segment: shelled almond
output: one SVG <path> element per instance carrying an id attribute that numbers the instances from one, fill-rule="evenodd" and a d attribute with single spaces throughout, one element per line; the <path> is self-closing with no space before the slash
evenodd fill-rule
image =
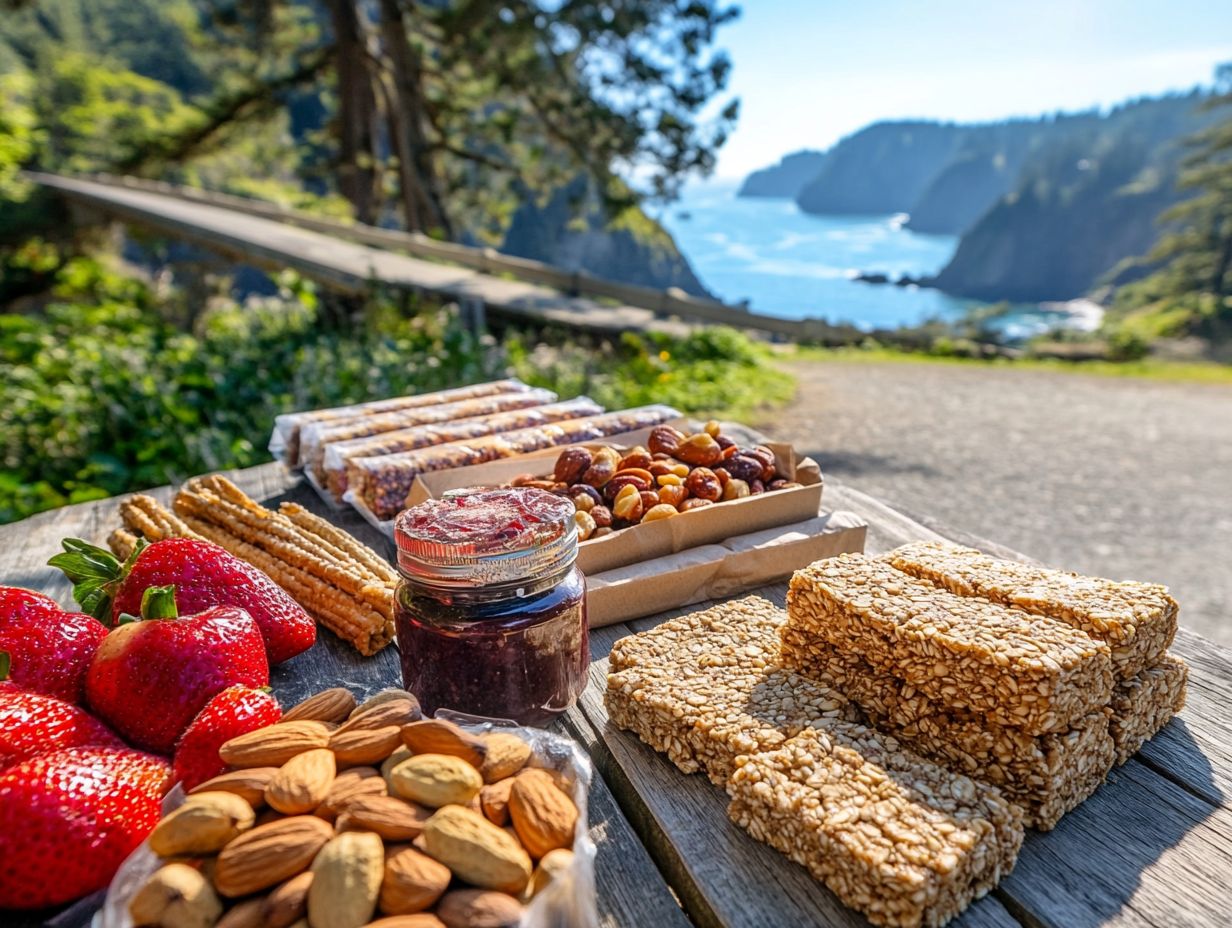
<path id="1" fill-rule="evenodd" d="M 420 925 L 453 928 L 518 924 L 529 901 L 569 870 L 579 814 L 561 772 L 533 766 L 532 746 L 512 732 L 476 734 L 441 719 L 422 720 L 415 699 L 404 693 L 383 694 L 359 706 L 346 690 L 331 690 L 306 699 L 281 722 L 229 741 L 220 752 L 236 768 L 202 785 L 154 829 L 149 846 L 165 863 L 134 896 L 129 908 L 136 924 L 172 928 L 415 928 Z"/>

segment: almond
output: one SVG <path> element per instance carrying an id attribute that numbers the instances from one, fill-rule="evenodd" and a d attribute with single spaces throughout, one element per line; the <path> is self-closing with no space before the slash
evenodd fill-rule
<path id="1" fill-rule="evenodd" d="M 468 889 L 446 893 L 435 913 L 447 928 L 517 928 L 522 916 L 522 906 L 516 899 L 502 892 Z"/>
<path id="2" fill-rule="evenodd" d="M 520 892 L 528 882 L 532 871 L 530 858 L 516 840 L 475 812 L 460 806 L 451 805 L 438 810 L 426 824 L 422 836 L 426 853 L 448 867 L 458 878 L 475 886 L 515 893 Z"/>
<path id="3" fill-rule="evenodd" d="M 367 928 L 447 928 L 433 913 L 416 913 L 418 914 L 386 917 L 370 922 Z"/>
<path id="4" fill-rule="evenodd" d="M 378 835 L 365 832 L 348 832 L 336 836 L 323 847 L 312 864 L 312 881 L 308 894 L 308 920 L 312 928 L 360 928 L 370 921 L 375 911 L 384 872 L 384 847 Z"/>
<path id="5" fill-rule="evenodd" d="M 404 725 L 422 718 L 418 700 L 408 694 L 402 693 L 377 702 L 365 703 L 353 712 L 345 723 L 340 726 L 339 731 L 344 731 L 382 728 L 392 725 Z"/>
<path id="6" fill-rule="evenodd" d="M 509 812 L 511 821 L 526 850 L 535 858 L 541 858 L 551 850 L 572 846 L 579 811 L 573 801 L 554 785 L 549 785 L 543 777 L 516 777 L 510 793 Z"/>
<path id="7" fill-rule="evenodd" d="M 515 779 L 511 777 L 484 786 L 481 790 L 479 796 L 482 811 L 486 818 L 494 824 L 502 827 L 509 823 L 508 809 L 509 795 Z"/>
<path id="8" fill-rule="evenodd" d="M 395 849 L 391 848 L 385 859 L 383 878 L 379 896 L 379 909 L 387 915 L 409 914 L 422 911 L 433 906 L 449 886 L 452 876 L 449 868 L 408 845 Z"/>
<path id="9" fill-rule="evenodd" d="M 247 895 L 271 887 L 304 871 L 312 862 L 317 853 L 333 835 L 333 830 L 327 822 L 313 816 L 294 816 L 258 826 L 234 839 L 218 854 L 214 875 L 215 884 L 220 894 L 233 898 Z"/>
<path id="10" fill-rule="evenodd" d="M 254 827 L 255 815 L 252 806 L 240 796 L 229 792 L 213 791 L 198 793 L 188 797 L 181 805 L 158 823 L 148 837 L 150 848 L 161 857 L 206 855 L 215 853 L 240 834 Z"/>
<path id="11" fill-rule="evenodd" d="M 265 798 L 269 806 L 283 813 L 292 815 L 311 812 L 324 801 L 334 780 L 336 772 L 335 757 L 331 750 L 318 748 L 297 755 L 286 762 L 267 787 Z"/>
<path id="12" fill-rule="evenodd" d="M 390 773 L 398 765 L 412 756 L 410 750 L 405 745 L 401 745 L 393 751 L 390 755 L 380 766 L 380 773 L 385 780 L 388 786 L 390 782 Z M 389 791 L 392 792 L 392 786 Z"/>
<path id="13" fill-rule="evenodd" d="M 323 722 L 312 720 L 300 720 L 288 722 L 281 722 L 238 736 L 223 744 L 219 750 L 219 756 L 226 763 L 235 767 L 252 767 L 281 766 L 297 755 L 316 748 L 324 748 L 328 743 L 331 729 Z"/>
<path id="14" fill-rule="evenodd" d="M 386 784 L 379 771 L 372 767 L 354 767 L 337 774 L 325 798 L 315 811 L 317 816 L 330 820 L 337 816 L 352 799 L 368 795 L 387 795 Z"/>
<path id="15" fill-rule="evenodd" d="M 507 732 L 494 732 L 481 736 L 486 748 L 486 755 L 479 769 L 486 783 L 493 783 L 515 774 L 525 766 L 531 755 L 530 745 L 520 737 Z"/>
<path id="16" fill-rule="evenodd" d="M 394 794 L 431 808 L 437 808 L 449 804 L 464 804 L 477 794 L 482 786 L 482 778 L 474 767 L 459 758 L 447 755 L 425 754 L 413 756 L 390 771 L 390 783 Z"/>
<path id="17" fill-rule="evenodd" d="M 309 697 L 282 714 L 282 721 L 313 720 L 334 723 L 342 723 L 358 705 L 354 696 L 345 688 L 339 687 L 326 690 Z"/>
<path id="18" fill-rule="evenodd" d="M 226 912 L 214 928 L 264 928 L 265 924 L 262 909 L 264 897 L 255 897 L 236 904 Z"/>
<path id="19" fill-rule="evenodd" d="M 134 895 L 129 904 L 129 911 L 136 925 L 170 928 L 213 928 L 222 913 L 222 903 L 204 875 L 192 867 L 182 863 L 173 863 L 158 869 Z"/>
<path id="20" fill-rule="evenodd" d="M 189 795 L 217 791 L 233 793 L 247 801 L 256 810 L 264 805 L 264 792 L 270 780 L 278 771 L 279 767 L 269 766 L 242 769 L 224 773 L 201 784 L 190 791 Z"/>
<path id="21" fill-rule="evenodd" d="M 356 798 L 346 806 L 345 812 L 352 826 L 372 831 L 387 840 L 404 841 L 417 837 L 432 814 L 432 810 L 391 796 L 366 796 Z"/>
<path id="22" fill-rule="evenodd" d="M 526 767 L 514 775 L 518 778 L 531 778 L 539 780 L 546 784 L 552 785 L 568 794 L 570 785 L 564 774 L 559 771 L 551 769 L 534 767 Z"/>
<path id="23" fill-rule="evenodd" d="M 340 730 L 331 734 L 329 747 L 334 753 L 340 766 L 369 765 L 381 762 L 391 754 L 402 742 L 400 735 L 401 727 L 396 725 L 373 729 L 362 729 Z"/>
<path id="24" fill-rule="evenodd" d="M 261 915 L 263 928 L 287 928 L 306 916 L 307 908 L 307 895 L 313 879 L 312 871 L 306 871 L 275 887 L 262 901 Z"/>
<path id="25" fill-rule="evenodd" d="M 572 850 L 562 848 L 548 852 L 538 863 L 526 891 L 532 898 L 544 890 L 548 885 L 561 879 L 570 869 L 574 862 L 574 855 Z"/>
<path id="26" fill-rule="evenodd" d="M 441 719 L 429 719 L 411 723 L 402 727 L 401 732 L 402 742 L 415 754 L 440 754 L 461 758 L 477 769 L 481 766 L 487 754 L 487 746 L 484 741 L 451 722 Z"/>

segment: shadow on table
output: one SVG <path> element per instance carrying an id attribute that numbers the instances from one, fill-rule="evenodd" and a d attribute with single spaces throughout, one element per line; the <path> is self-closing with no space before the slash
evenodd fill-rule
<path id="1" fill-rule="evenodd" d="M 1077 928 L 1093 928 L 1114 919 L 1126 907 L 1167 913 L 1169 923 L 1179 923 L 1181 913 L 1199 924 L 1226 924 L 1228 875 L 1232 870 L 1232 854 L 1209 842 L 1203 854 L 1168 854 L 1194 829 L 1208 827 L 1203 823 L 1217 812 L 1223 793 L 1217 788 L 1210 764 L 1182 719 L 1176 718 L 1155 739 L 1168 742 L 1168 774 L 1161 773 L 1141 753 L 1111 772 L 1106 783 L 1088 800 L 1064 817 L 1052 833 L 1029 832 L 1014 871 L 1001 883 L 996 893 L 1012 909 L 1029 911 L 1037 922 Z M 1149 884 L 1144 885 L 1143 874 L 1153 870 Z"/>

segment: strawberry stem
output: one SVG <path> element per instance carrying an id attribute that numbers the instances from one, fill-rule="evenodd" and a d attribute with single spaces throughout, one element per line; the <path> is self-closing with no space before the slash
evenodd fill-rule
<path id="1" fill-rule="evenodd" d="M 147 588 L 143 593 L 141 604 L 141 620 L 178 619 L 178 610 L 175 598 L 175 585 L 167 585 Z"/>
<path id="2" fill-rule="evenodd" d="M 11 666 L 11 659 L 9 653 L 5 651 L 0 651 L 0 682 L 7 680 Z"/>

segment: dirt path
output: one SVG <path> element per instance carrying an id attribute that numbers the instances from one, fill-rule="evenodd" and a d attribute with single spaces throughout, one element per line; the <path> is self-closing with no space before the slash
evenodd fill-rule
<path id="1" fill-rule="evenodd" d="M 792 366 L 801 383 L 797 402 L 762 425 L 769 434 L 790 440 L 819 459 L 825 472 L 915 514 L 931 516 L 955 528 L 996 540 L 1046 562 L 1104 576 L 1153 580 L 1170 585 L 1181 604 L 1182 624 L 1222 643 L 1232 645 L 1232 388 L 1036 371 L 921 363 L 826 361 Z"/>

